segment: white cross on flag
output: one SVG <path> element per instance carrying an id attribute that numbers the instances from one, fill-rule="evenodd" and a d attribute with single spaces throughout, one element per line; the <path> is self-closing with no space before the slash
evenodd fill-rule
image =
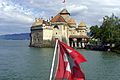
<path id="1" fill-rule="evenodd" d="M 59 55 L 58 59 L 57 72 L 56 70 L 55 80 L 65 80 L 63 79 L 68 80 L 85 80 L 85 78 L 84 74 L 81 70 L 79 66 L 80 63 L 85 62 L 86 62 L 86 59 L 78 52 L 72 48 L 68 46 L 62 42 L 58 41 L 58 51 Z"/>

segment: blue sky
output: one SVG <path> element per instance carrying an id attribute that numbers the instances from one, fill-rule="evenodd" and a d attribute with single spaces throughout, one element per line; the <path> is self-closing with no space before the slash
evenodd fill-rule
<path id="1" fill-rule="evenodd" d="M 30 28 L 32 23 L 33 23 L 35 18 L 42 18 L 46 20 L 50 18 L 51 16 L 55 16 L 61 9 L 65 8 L 70 12 L 72 17 L 75 19 L 78 24 L 82 21 L 86 22 L 89 28 L 92 25 L 101 25 L 103 16 L 107 15 L 111 15 L 113 12 L 116 16 L 120 17 L 120 0 L 66 0 L 66 3 L 62 3 L 63 0 L 0 0 L 0 35 L 5 34 L 21 33 L 30 32 Z"/>

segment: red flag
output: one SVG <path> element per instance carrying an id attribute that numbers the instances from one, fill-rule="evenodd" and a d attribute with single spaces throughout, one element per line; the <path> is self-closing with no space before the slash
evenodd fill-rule
<path id="1" fill-rule="evenodd" d="M 65 79 L 70 80 L 85 80 L 85 78 L 84 74 L 81 70 L 79 66 L 79 63 L 84 62 L 86 62 L 86 60 L 80 53 L 68 46 L 62 42 L 59 41 L 58 44 L 59 42 L 58 46 L 59 50 L 58 48 L 59 56 L 59 57 L 57 69 L 55 77 L 55 80 L 61 80 Z"/>

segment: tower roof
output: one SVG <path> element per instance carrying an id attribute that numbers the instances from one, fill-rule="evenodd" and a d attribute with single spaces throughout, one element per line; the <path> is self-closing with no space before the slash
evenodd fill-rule
<path id="1" fill-rule="evenodd" d="M 50 22 L 65 22 L 64 18 L 59 14 L 57 15 L 53 18 L 52 18 Z"/>
<path id="2" fill-rule="evenodd" d="M 81 24 L 78 25 L 78 27 L 86 27 L 85 21 L 84 23 L 83 21 L 79 23 Z"/>
<path id="3" fill-rule="evenodd" d="M 68 24 L 72 25 L 70 24 L 75 25 L 76 25 L 76 21 L 72 18 L 70 18 L 69 22 L 68 20 Z"/>
<path id="4" fill-rule="evenodd" d="M 69 14 L 70 16 L 70 13 L 65 9 L 64 9 L 59 13 L 62 14 Z"/>

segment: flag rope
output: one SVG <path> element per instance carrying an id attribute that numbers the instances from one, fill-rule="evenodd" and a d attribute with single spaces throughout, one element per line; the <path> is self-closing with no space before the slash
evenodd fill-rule
<path id="1" fill-rule="evenodd" d="M 49 80 L 52 80 L 53 71 L 55 59 L 57 48 L 58 40 L 57 38 L 54 51 L 52 63 L 50 74 L 50 76 Z"/>

